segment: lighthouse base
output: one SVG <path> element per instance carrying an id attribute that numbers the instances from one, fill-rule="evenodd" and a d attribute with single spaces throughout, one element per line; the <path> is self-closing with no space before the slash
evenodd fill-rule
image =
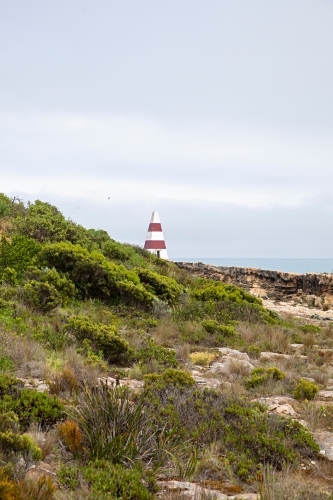
<path id="1" fill-rule="evenodd" d="M 155 256 L 160 258 L 164 260 L 169 260 L 168 256 L 167 251 L 166 249 L 156 250 L 158 249 L 147 249 L 148 252 L 154 254 Z"/>

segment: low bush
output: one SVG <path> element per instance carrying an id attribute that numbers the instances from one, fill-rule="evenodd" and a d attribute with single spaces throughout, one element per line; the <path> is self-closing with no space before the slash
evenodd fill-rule
<path id="1" fill-rule="evenodd" d="M 82 451 L 82 433 L 77 423 L 71 420 L 67 420 L 57 425 L 57 430 L 60 438 L 64 444 L 68 449 L 71 452 L 75 455 Z"/>
<path id="2" fill-rule="evenodd" d="M 176 312 L 178 318 L 182 320 L 214 319 L 221 323 L 229 324 L 235 320 L 251 322 L 261 322 L 274 324 L 278 324 L 280 320 L 277 314 L 264 308 L 260 299 L 257 298 L 236 286 L 213 281 L 205 279 L 197 279 L 192 284 L 189 295 L 183 305 Z"/>
<path id="3" fill-rule="evenodd" d="M 167 387 L 172 387 L 180 389 L 190 387 L 195 385 L 195 381 L 191 375 L 185 371 L 172 369 L 169 369 L 160 374 L 149 374 L 144 377 L 145 383 L 145 388 L 151 390 L 156 390 L 160 391 L 169 388 Z"/>
<path id="4" fill-rule="evenodd" d="M 80 405 L 71 409 L 69 417 L 73 421 L 77 423 L 82 434 L 82 448 L 87 459 L 92 460 L 104 459 L 114 464 L 120 464 L 126 466 L 131 466 L 135 463 L 143 461 L 151 466 L 161 463 L 163 456 L 162 448 L 166 438 L 164 429 L 154 425 L 150 415 L 144 410 L 144 399 L 142 395 L 130 401 L 129 392 L 121 387 L 108 387 L 105 383 L 93 388 L 84 385 L 80 398 Z"/>
<path id="5" fill-rule="evenodd" d="M 294 390 L 294 395 L 295 399 L 302 400 L 313 400 L 316 396 L 319 390 L 318 386 L 314 383 L 310 381 L 302 379 L 300 379 L 297 384 Z"/>
<path id="6" fill-rule="evenodd" d="M 40 269 L 34 266 L 30 266 L 24 271 L 23 279 L 29 282 L 31 280 L 49 284 L 55 287 L 55 288 L 61 297 L 61 301 L 63 305 L 75 297 L 76 291 L 74 283 L 65 275 L 59 272 L 55 269 L 43 268 L 45 269 Z"/>
<path id="7" fill-rule="evenodd" d="M 38 258 L 38 262 L 42 266 L 54 267 L 59 272 L 65 273 L 74 284 L 81 298 L 84 299 L 92 298 L 101 300 L 110 304 L 116 304 L 120 302 L 148 307 L 154 301 L 154 295 L 145 289 L 135 272 L 127 270 L 124 266 L 116 264 L 107 260 L 102 253 L 95 251 L 90 252 L 79 245 L 63 242 L 43 246 Z"/>
<path id="8" fill-rule="evenodd" d="M 5 467 L 1 467 L 0 470 L 0 498 L 3 500 L 19 500 L 19 488 L 16 482 L 9 478 L 8 472 Z"/>
<path id="9" fill-rule="evenodd" d="M 275 367 L 265 368 L 260 367 L 253 370 L 250 377 L 243 383 L 247 389 L 254 389 L 270 380 L 284 380 L 286 376 L 282 371 Z"/>
<path id="10" fill-rule="evenodd" d="M 64 407 L 58 398 L 49 396 L 47 393 L 40 393 L 35 390 L 26 389 L 22 389 L 14 395 L 10 395 L 6 394 L 0 401 L 0 411 L 13 411 L 18 418 L 22 429 L 27 429 L 31 422 L 39 423 L 42 428 L 46 428 L 54 424 L 63 417 Z"/>
<path id="11" fill-rule="evenodd" d="M 11 271 L 4 272 L 7 267 L 15 271 L 16 277 L 20 278 L 27 267 L 33 265 L 35 259 L 40 250 L 41 246 L 34 240 L 21 235 L 18 235 L 13 237 L 11 241 L 7 240 L 6 236 L 2 236 L 0 242 L 0 278 L 5 279 L 13 272 Z"/>
<path id="12" fill-rule="evenodd" d="M 309 432 L 298 422 L 275 415 L 269 414 L 261 405 L 236 398 L 231 398 L 215 391 L 198 389 L 193 385 L 184 385 L 180 388 L 172 384 L 159 384 L 157 376 L 150 375 L 148 381 L 152 378 L 152 383 L 148 386 L 147 399 L 145 407 L 145 412 L 149 413 L 151 419 L 176 433 L 179 439 L 190 442 L 194 445 L 202 448 L 217 442 L 221 445 L 221 454 L 226 454 L 234 472 L 243 480 L 253 480 L 256 472 L 261 463 L 269 463 L 279 469 L 286 463 L 293 463 L 301 456 L 315 457 L 319 449 Z"/>
<path id="13" fill-rule="evenodd" d="M 208 366 L 217 356 L 217 354 L 209 352 L 194 352 L 189 355 L 190 359 L 193 364 L 201 366 Z"/>
<path id="14" fill-rule="evenodd" d="M 109 498 L 115 500 L 152 500 L 156 496 L 148 490 L 144 484 L 142 475 L 138 470 L 125 468 L 120 465 L 113 465 L 105 461 L 100 461 L 91 462 L 84 470 L 84 477 L 89 484 L 92 490 L 94 500 L 103 500 Z"/>
<path id="15" fill-rule="evenodd" d="M 299 327 L 298 328 L 304 333 L 310 333 L 314 334 L 320 332 L 320 327 L 311 324 L 307 324 Z"/>
<path id="16" fill-rule="evenodd" d="M 174 304 L 177 300 L 183 291 L 183 287 L 177 283 L 174 279 L 159 274 L 150 270 L 140 268 L 136 270 L 138 275 L 143 286 L 162 300 L 170 304 Z"/>
<path id="17" fill-rule="evenodd" d="M 61 464 L 57 472 L 57 478 L 60 484 L 66 488 L 71 490 L 75 490 L 80 486 L 81 472 L 81 468 L 76 465 L 69 465 Z"/>
<path id="18" fill-rule="evenodd" d="M 149 339 L 145 346 L 138 350 L 136 354 L 136 358 L 141 368 L 153 366 L 155 371 L 163 371 L 168 368 L 175 368 L 179 365 L 176 358 L 176 354 L 174 350 L 163 347 L 156 344 L 153 339 Z"/>
<path id="19" fill-rule="evenodd" d="M 0 412 L 0 461 L 3 463 L 7 463 L 8 466 L 7 471 L 16 477 L 23 476 L 34 462 L 42 459 L 42 452 L 30 435 L 19 433 L 19 424 L 18 417 L 12 412 Z"/>
<path id="20" fill-rule="evenodd" d="M 0 374 L 0 396 L 2 399 L 5 395 L 16 396 L 19 394 L 19 388 L 22 387 L 22 382 L 15 378 L 6 374 Z"/>
<path id="21" fill-rule="evenodd" d="M 205 342 L 212 346 L 219 346 L 223 345 L 228 344 L 233 340 L 240 338 L 239 334 L 233 325 L 220 324 L 215 320 L 209 319 L 211 320 L 206 320 L 202 321 L 202 325 L 204 329 L 209 335 L 206 337 Z"/>
<path id="22" fill-rule="evenodd" d="M 8 267 L 6 267 L 3 271 L 1 277 L 1 282 L 4 284 L 10 285 L 14 286 L 18 284 L 18 279 L 16 270 L 12 268 Z"/>
<path id="23" fill-rule="evenodd" d="M 116 326 L 93 323 L 87 316 L 73 316 L 68 321 L 66 327 L 66 331 L 73 335 L 78 341 L 83 342 L 86 338 L 90 341 L 93 348 L 97 352 L 102 351 L 103 355 L 107 361 L 111 363 L 113 362 L 122 363 L 127 362 L 132 353 L 128 343 L 117 333 Z"/>
<path id="24" fill-rule="evenodd" d="M 26 283 L 23 287 L 22 294 L 22 299 L 28 306 L 44 313 L 48 312 L 57 307 L 61 305 L 62 302 L 60 293 L 57 290 L 53 285 L 47 282 L 42 282 L 31 280 Z"/>

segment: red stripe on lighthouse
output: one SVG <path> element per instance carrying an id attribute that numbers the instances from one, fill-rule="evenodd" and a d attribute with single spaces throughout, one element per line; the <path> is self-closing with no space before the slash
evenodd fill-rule
<path id="1" fill-rule="evenodd" d="M 162 228 L 161 223 L 157 223 L 151 222 L 149 225 L 148 232 L 157 231 L 162 232 Z"/>
<path id="2" fill-rule="evenodd" d="M 166 246 L 164 241 L 148 240 L 146 240 L 144 247 L 144 249 L 149 250 L 161 250 L 166 249 Z"/>

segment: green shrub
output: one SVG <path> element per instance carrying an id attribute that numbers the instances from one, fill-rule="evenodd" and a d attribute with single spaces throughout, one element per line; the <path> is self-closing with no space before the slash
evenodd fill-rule
<path id="1" fill-rule="evenodd" d="M 191 296 L 202 301 L 207 301 L 211 300 L 216 301 L 222 301 L 224 300 L 238 303 L 247 302 L 253 304 L 262 305 L 261 300 L 250 294 L 244 290 L 236 286 L 232 285 L 228 285 L 217 282 L 213 282 L 208 280 L 204 280 L 206 281 L 201 282 L 202 288 L 196 288 L 191 292 Z"/>
<path id="2" fill-rule="evenodd" d="M 0 241 L 0 275 L 3 279 L 4 272 L 6 277 L 5 268 L 12 268 L 17 273 L 17 277 L 21 277 L 24 271 L 28 266 L 32 265 L 36 256 L 40 250 L 40 245 L 32 239 L 19 235 L 14 237 L 9 242 L 3 235 Z M 7 276 L 8 278 L 8 271 Z"/>
<path id="3" fill-rule="evenodd" d="M 154 496 L 144 485 L 142 475 L 138 470 L 125 468 L 120 465 L 113 465 L 105 461 L 96 461 L 89 464 L 84 470 L 84 477 L 89 484 L 93 493 L 91 498 L 95 500 L 101 500 L 108 498 L 115 500 L 153 500 Z"/>
<path id="4" fill-rule="evenodd" d="M 312 333 L 314 334 L 320 332 L 320 327 L 311 324 L 307 324 L 299 327 L 298 328 L 304 333 Z"/>
<path id="5" fill-rule="evenodd" d="M 219 324 L 231 324 L 236 320 L 251 322 L 261 322 L 277 324 L 281 321 L 277 314 L 264 308 L 260 300 L 241 289 L 233 285 L 229 285 L 205 279 L 197 279 L 191 285 L 188 296 L 177 310 L 175 315 L 182 320 L 217 320 Z"/>
<path id="6" fill-rule="evenodd" d="M 155 389 L 162 390 L 166 389 L 171 386 L 181 389 L 195 385 L 195 381 L 191 375 L 185 371 L 173 369 L 169 369 L 160 374 L 149 374 L 144 377 L 145 384 L 145 388 L 148 389 L 154 388 Z"/>
<path id="7" fill-rule="evenodd" d="M 176 359 L 176 354 L 173 350 L 160 346 L 155 343 L 153 339 L 149 339 L 147 345 L 143 347 L 137 352 L 136 357 L 137 360 L 142 367 L 149 364 L 153 364 L 156 371 L 162 371 L 168 368 L 174 368 L 178 366 L 178 363 Z"/>
<path id="8" fill-rule="evenodd" d="M 6 356 L 0 355 L 0 372 L 3 371 L 11 371 L 15 368 L 15 364 L 10 358 Z"/>
<path id="9" fill-rule="evenodd" d="M 294 395 L 295 399 L 302 400 L 313 400 L 316 396 L 319 390 L 318 386 L 314 383 L 310 381 L 302 379 L 300 379 L 297 384 L 294 391 Z"/>
<path id="10" fill-rule="evenodd" d="M 41 450 L 30 436 L 26 434 L 20 434 L 18 418 L 13 412 L 6 412 L 4 413 L 0 411 L 0 461 L 3 463 L 7 463 L 7 469 L 16 475 L 19 474 L 19 469 L 23 468 L 23 472 L 26 472 L 33 462 L 42 459 L 42 452 Z"/>
<path id="11" fill-rule="evenodd" d="M 244 384 L 247 389 L 253 389 L 263 384 L 269 380 L 284 380 L 286 376 L 282 371 L 275 367 L 265 368 L 260 367 L 255 369 L 251 372 L 251 377 L 247 378 Z"/>
<path id="12" fill-rule="evenodd" d="M 59 293 L 54 286 L 46 282 L 40 282 L 32 280 L 24 285 L 22 292 L 22 298 L 25 304 L 33 308 L 42 312 L 48 312 L 57 307 L 61 305 L 61 297 Z"/>
<path id="13" fill-rule="evenodd" d="M 35 390 L 23 389 L 14 395 L 5 395 L 0 402 L 0 411 L 13 411 L 18 418 L 22 429 L 27 429 L 32 421 L 33 422 L 40 424 L 44 429 L 56 423 L 63 416 L 64 408 L 61 402 L 56 397 L 52 397 L 45 393 L 39 393 Z"/>
<path id="14" fill-rule="evenodd" d="M 81 246 L 68 243 L 54 243 L 56 244 L 45 245 L 39 255 L 39 263 L 43 266 L 54 267 L 59 271 L 68 275 L 83 299 L 93 298 L 102 300 L 102 301 L 116 304 L 122 301 L 131 304 L 148 306 L 154 300 L 154 295 L 146 290 L 141 283 L 136 273 L 128 270 L 123 266 L 107 261 L 103 254 L 96 251 L 90 252 Z"/>
<path id="15" fill-rule="evenodd" d="M 2 219 L 9 215 L 11 213 L 12 201 L 12 200 L 3 193 L 0 193 L 0 218 Z"/>
<path id="16" fill-rule="evenodd" d="M 145 410 L 153 421 L 165 426 L 168 431 L 172 430 L 184 442 L 189 442 L 200 448 L 204 448 L 214 443 L 219 443 L 220 453 L 227 455 L 233 452 L 235 459 L 231 464 L 235 473 L 240 475 L 241 479 L 254 480 L 256 471 L 261 463 L 268 463 L 279 469 L 286 463 L 292 464 L 300 457 L 314 457 L 319 449 L 309 432 L 298 422 L 268 413 L 265 408 L 257 403 L 250 403 L 237 397 L 231 398 L 216 391 L 197 389 L 195 385 L 178 388 L 174 385 L 166 384 L 160 386 L 156 383 L 149 386 L 147 393 L 147 399 Z"/>
<path id="17" fill-rule="evenodd" d="M 31 281 L 31 280 L 50 284 L 50 285 L 54 286 L 59 293 L 61 297 L 62 304 L 66 304 L 69 300 L 74 298 L 76 293 L 75 285 L 70 281 L 66 275 L 58 273 L 55 269 L 47 269 L 49 268 L 40 269 L 34 266 L 29 266 L 24 273 L 24 279 Z"/>
<path id="18" fill-rule="evenodd" d="M 22 294 L 22 298 L 25 303 L 30 307 L 45 313 L 50 311 L 61 305 L 62 302 L 60 294 L 55 287 L 47 282 L 42 282 L 31 280 L 23 286 Z"/>
<path id="19" fill-rule="evenodd" d="M 132 351 L 126 341 L 118 334 L 115 326 L 93 323 L 87 316 L 74 316 L 68 320 L 65 330 L 74 335 L 78 340 L 82 342 L 86 339 L 90 340 L 92 347 L 98 352 L 101 350 L 106 360 L 110 362 L 126 362 L 132 354 Z"/>
<path id="20" fill-rule="evenodd" d="M 66 240 L 76 243 L 83 237 L 86 231 L 83 227 L 76 224 L 72 221 L 65 218 L 58 208 L 48 203 L 37 200 L 33 203 L 29 203 L 27 209 L 23 215 L 14 221 L 14 229 L 17 234 L 37 241 L 41 243 L 65 241 Z"/>
<path id="21" fill-rule="evenodd" d="M 130 260 L 134 253 L 135 253 L 132 247 L 128 246 L 111 239 L 105 242 L 102 246 L 101 250 L 106 257 L 112 260 L 123 262 Z"/>
<path id="22" fill-rule="evenodd" d="M 57 472 L 57 478 L 60 484 L 66 488 L 73 490 L 77 489 L 80 485 L 80 466 L 61 464 Z"/>
<path id="23" fill-rule="evenodd" d="M 234 326 L 230 325 L 221 325 L 215 320 L 204 320 L 201 324 L 206 331 L 212 335 L 215 334 L 217 342 L 218 341 L 222 341 L 227 338 L 237 337 L 238 335 L 237 331 L 236 331 Z"/>
<path id="24" fill-rule="evenodd" d="M 4 374 L 0 374 L 0 396 L 1 398 L 5 396 L 6 395 L 14 396 L 18 394 L 19 388 L 22 387 L 22 382 L 15 378 L 11 376 Z"/>
<path id="25" fill-rule="evenodd" d="M 162 300 L 170 304 L 174 304 L 177 300 L 183 291 L 183 287 L 180 285 L 173 279 L 169 277 L 161 275 L 150 270 L 140 268 L 136 270 L 142 284 L 156 295 Z"/>
<path id="26" fill-rule="evenodd" d="M 18 281 L 17 272 L 16 270 L 10 267 L 6 267 L 3 271 L 1 277 L 1 282 L 5 284 L 12 285 L 17 285 Z"/>

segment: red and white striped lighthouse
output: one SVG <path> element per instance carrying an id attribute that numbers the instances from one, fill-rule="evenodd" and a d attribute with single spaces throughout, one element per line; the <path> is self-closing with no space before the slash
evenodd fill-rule
<path id="1" fill-rule="evenodd" d="M 163 259 L 168 260 L 168 256 L 165 242 L 158 212 L 154 211 L 151 218 L 147 234 L 145 243 L 144 248 L 148 251 Z"/>

